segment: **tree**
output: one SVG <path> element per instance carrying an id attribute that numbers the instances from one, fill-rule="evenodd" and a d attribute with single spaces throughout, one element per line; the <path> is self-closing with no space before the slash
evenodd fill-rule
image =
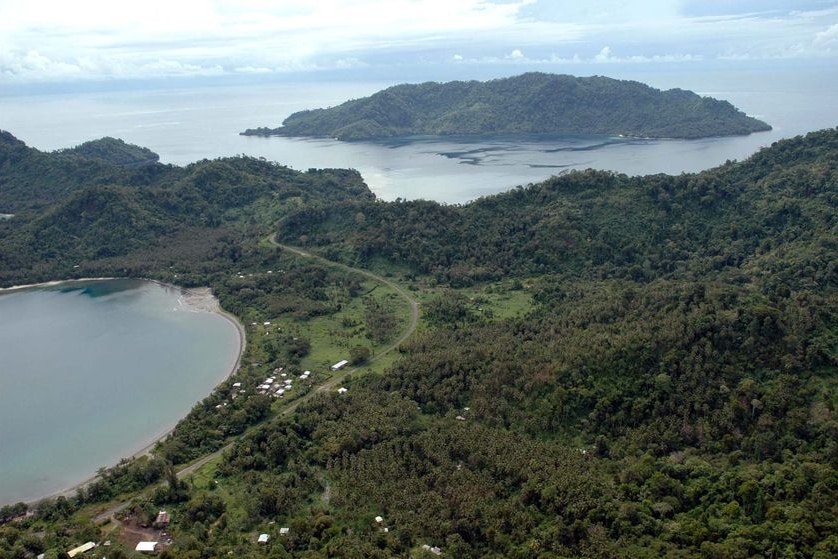
<path id="1" fill-rule="evenodd" d="M 370 357 L 371 353 L 368 347 L 360 345 L 356 345 L 350 349 L 349 355 L 351 364 L 355 365 L 359 365 L 367 362 Z"/>

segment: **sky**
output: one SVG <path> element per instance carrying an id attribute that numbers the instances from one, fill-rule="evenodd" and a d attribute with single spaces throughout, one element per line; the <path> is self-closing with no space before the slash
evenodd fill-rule
<path id="1" fill-rule="evenodd" d="M 147 0 L 129 3 L 110 0 L 0 0 L 0 85 L 155 79 L 177 77 L 326 75 L 337 72 L 364 75 L 393 73 L 430 75 L 496 67 L 572 72 L 574 67 L 685 64 L 698 65 L 732 61 L 812 61 L 827 64 L 838 63 L 838 0 L 273 0 Z"/>

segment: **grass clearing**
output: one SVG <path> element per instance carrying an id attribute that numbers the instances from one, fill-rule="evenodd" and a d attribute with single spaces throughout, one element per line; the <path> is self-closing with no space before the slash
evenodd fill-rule
<path id="1" fill-rule="evenodd" d="M 529 289 L 511 282 L 505 281 L 453 290 L 468 298 L 471 305 L 471 309 L 476 315 L 491 319 L 505 319 L 526 314 L 533 306 L 532 294 Z M 449 288 L 433 287 L 422 285 L 410 287 L 410 292 L 420 303 L 425 305 L 444 294 Z"/>
<path id="2" fill-rule="evenodd" d="M 216 473 L 222 458 L 221 454 L 210 460 L 195 471 L 183 479 L 197 489 L 201 489 L 216 490 L 217 486 L 216 479 Z"/>
<path id="3" fill-rule="evenodd" d="M 263 344 L 270 341 L 271 337 L 291 337 L 309 340 L 311 351 L 301 359 L 297 367 L 302 370 L 311 370 L 320 379 L 323 375 L 331 372 L 330 367 L 339 361 L 350 358 L 350 350 L 358 345 L 368 348 L 372 357 L 392 343 L 409 324 L 411 313 L 409 304 L 391 287 L 372 280 L 364 280 L 360 294 L 348 300 L 341 301 L 341 310 L 335 314 L 313 317 L 302 320 L 289 316 L 276 317 L 266 321 L 270 325 L 261 325 L 250 328 L 255 344 Z M 395 327 L 387 338 L 377 341 L 370 338 L 371 330 L 367 309 L 366 300 L 372 300 L 392 315 L 395 321 Z"/>

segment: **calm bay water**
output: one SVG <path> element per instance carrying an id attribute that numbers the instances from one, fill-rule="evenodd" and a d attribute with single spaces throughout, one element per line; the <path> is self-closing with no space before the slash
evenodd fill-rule
<path id="1" fill-rule="evenodd" d="M 307 108 L 333 106 L 349 99 L 369 95 L 391 83 L 297 83 L 156 90 L 41 95 L 34 97 L 0 96 L 0 126 L 38 149 L 53 150 L 108 135 L 153 149 L 166 162 L 183 165 L 205 158 L 243 154 L 259 156 L 299 169 L 337 167 L 358 169 L 375 194 L 385 200 L 426 198 L 448 203 L 459 203 L 543 179 L 567 169 L 595 168 L 635 174 L 695 172 L 719 165 L 730 159 L 742 159 L 779 139 L 838 125 L 838 73 L 828 68 L 769 68 L 746 70 L 739 69 L 641 73 L 637 71 L 609 72 L 614 78 L 635 79 L 662 89 L 679 87 L 730 101 L 742 110 L 771 124 L 775 130 L 750 136 L 693 140 L 630 140 L 606 137 L 486 138 L 423 138 L 379 143 L 345 143 L 327 139 L 240 137 L 239 132 L 249 127 L 276 126 L 292 112 Z"/>
<path id="2" fill-rule="evenodd" d="M 0 504 L 32 499 L 68 488 L 92 476 L 99 467 L 111 465 L 135 453 L 171 428 L 187 411 L 229 373 L 238 357 L 239 339 L 236 327 L 220 315 L 195 310 L 181 303 L 179 290 L 140 280 L 108 280 L 0 293 L 0 496 Z"/>

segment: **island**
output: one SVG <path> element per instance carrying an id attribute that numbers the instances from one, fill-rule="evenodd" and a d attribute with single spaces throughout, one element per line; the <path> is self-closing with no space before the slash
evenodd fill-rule
<path id="1" fill-rule="evenodd" d="M 619 135 L 631 137 L 696 139 L 705 137 L 741 135 L 770 130 L 772 126 L 745 114 L 727 101 L 701 96 L 691 91 L 676 89 L 662 91 L 636 81 L 620 80 L 600 76 L 580 77 L 542 73 L 526 73 L 518 76 L 481 82 L 475 81 L 432 82 L 396 85 L 364 98 L 347 101 L 336 107 L 295 112 L 284 120 L 281 127 L 247 129 L 242 135 L 264 136 L 329 137 L 347 141 L 365 141 L 408 136 L 556 134 L 586 134 Z"/>

